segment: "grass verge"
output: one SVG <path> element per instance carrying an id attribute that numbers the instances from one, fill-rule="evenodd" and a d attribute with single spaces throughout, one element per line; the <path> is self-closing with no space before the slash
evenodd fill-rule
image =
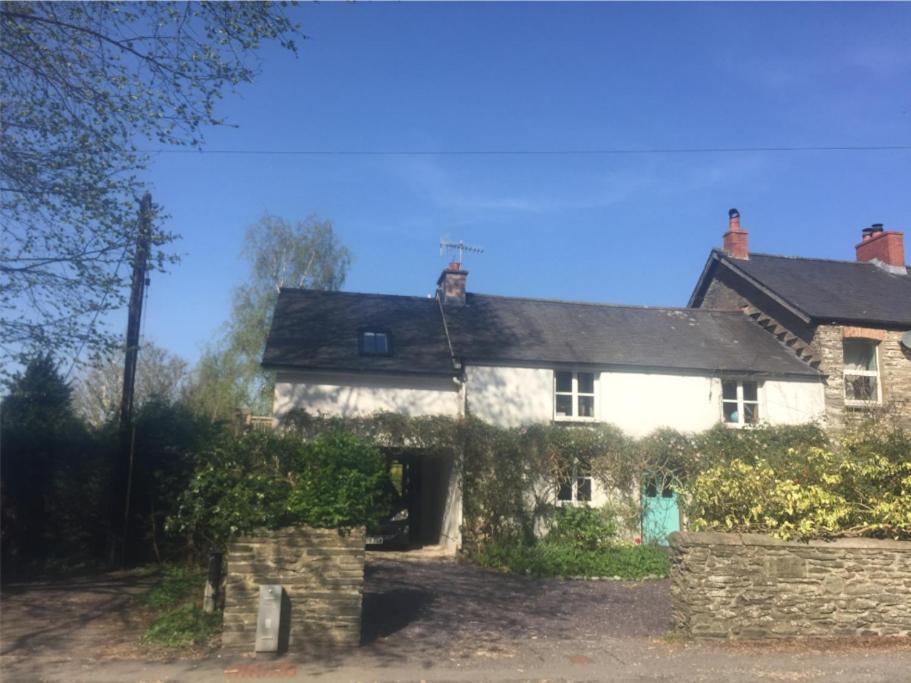
<path id="1" fill-rule="evenodd" d="M 205 584 L 205 573 L 198 569 L 179 566 L 167 566 L 162 573 L 161 580 L 143 596 L 142 601 L 155 615 L 146 629 L 142 639 L 144 644 L 178 648 L 207 644 L 221 632 L 222 612 L 204 613 L 200 607 Z"/>

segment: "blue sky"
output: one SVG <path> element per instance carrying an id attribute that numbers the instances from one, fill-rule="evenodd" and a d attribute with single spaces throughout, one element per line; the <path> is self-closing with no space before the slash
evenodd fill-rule
<path id="1" fill-rule="evenodd" d="M 911 4 L 471 4 L 318 4 L 293 9 L 308 39 L 296 57 L 276 47 L 264 50 L 259 80 L 225 99 L 220 112 L 235 126 L 209 131 L 207 150 L 453 151 L 911 145 Z M 151 281 L 145 336 L 193 362 L 228 317 L 231 292 L 247 275 L 240 253 L 244 229 L 267 211 L 293 220 L 312 214 L 331 219 L 355 258 L 344 290 L 428 295 L 446 259 L 437 250 L 441 236 L 483 246 L 486 253 L 466 259 L 469 291 L 647 305 L 684 306 L 711 247 L 720 245 L 729 207 L 739 208 L 754 251 L 852 260 L 862 227 L 876 221 L 911 233 L 911 151 L 466 155 L 276 155 L 160 154 L 147 175 L 155 199 L 171 216 L 168 227 L 184 237 L 176 245 L 183 262 Z"/>

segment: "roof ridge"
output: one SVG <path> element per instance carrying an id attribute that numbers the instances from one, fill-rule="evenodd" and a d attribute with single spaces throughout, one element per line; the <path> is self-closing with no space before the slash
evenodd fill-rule
<path id="1" fill-rule="evenodd" d="M 824 258 L 818 257 L 792 256 L 786 255 L 765 253 L 761 252 L 751 252 L 749 256 L 759 256 L 773 258 L 778 258 L 792 260 L 811 261 L 815 261 L 863 266 L 871 266 L 878 267 L 871 261 L 862 261 Z M 721 253 L 726 256 L 722 250 L 717 250 Z"/>
<path id="2" fill-rule="evenodd" d="M 435 300 L 433 296 L 424 296 L 395 294 L 372 292 L 359 292 L 336 290 L 325 290 L 310 288 L 280 287 L 280 292 L 286 292 L 294 294 L 344 295 L 351 296 L 364 296 L 418 300 L 432 302 Z"/>
<path id="3" fill-rule="evenodd" d="M 651 306 L 647 305 L 603 303 L 565 299 L 561 299 L 538 297 L 530 297 L 468 292 L 467 297 L 482 297 L 520 301 L 588 306 L 602 308 L 623 308 L 639 310 L 670 311 L 676 311 L 690 313 L 694 312 L 736 314 L 742 315 L 742 311 L 736 310 L 713 308 L 691 308 L 684 306 L 673 307 L 669 306 Z"/>

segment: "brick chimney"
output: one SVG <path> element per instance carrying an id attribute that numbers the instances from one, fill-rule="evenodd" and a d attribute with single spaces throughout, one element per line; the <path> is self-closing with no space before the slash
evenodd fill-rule
<path id="1" fill-rule="evenodd" d="M 437 293 L 444 304 L 464 305 L 466 298 L 466 280 L 468 272 L 461 269 L 461 263 L 453 261 L 442 272 L 437 282 Z"/>
<path id="2" fill-rule="evenodd" d="M 729 217 L 729 223 L 728 230 L 723 237 L 723 250 L 731 257 L 745 260 L 749 258 L 748 241 L 748 232 L 741 228 L 739 211 L 734 207 L 728 211 Z"/>
<path id="3" fill-rule="evenodd" d="M 896 231 L 885 231 L 882 224 L 875 224 L 862 230 L 862 241 L 856 245 L 856 257 L 859 262 L 877 261 L 877 264 L 888 270 L 902 274 L 906 274 L 903 233 Z"/>

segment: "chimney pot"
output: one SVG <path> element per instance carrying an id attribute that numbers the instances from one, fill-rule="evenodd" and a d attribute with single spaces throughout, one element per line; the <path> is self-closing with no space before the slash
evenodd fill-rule
<path id="1" fill-rule="evenodd" d="M 466 287 L 467 271 L 462 270 L 460 262 L 453 261 L 443 270 L 437 281 L 437 295 L 444 304 L 450 304 L 461 305 L 465 304 L 466 296 Z"/>
<path id="2" fill-rule="evenodd" d="M 740 221 L 740 212 L 735 208 L 731 208 L 728 213 L 729 219 L 728 231 L 723 235 L 723 250 L 732 257 L 745 260 L 749 258 L 748 241 L 748 232 L 742 229 Z"/>
<path id="3" fill-rule="evenodd" d="M 862 230 L 862 241 L 855 246 L 857 262 L 877 261 L 885 269 L 901 274 L 907 273 L 905 264 L 904 237 L 902 232 L 890 230 L 884 230 L 883 224 L 878 223 Z"/>

